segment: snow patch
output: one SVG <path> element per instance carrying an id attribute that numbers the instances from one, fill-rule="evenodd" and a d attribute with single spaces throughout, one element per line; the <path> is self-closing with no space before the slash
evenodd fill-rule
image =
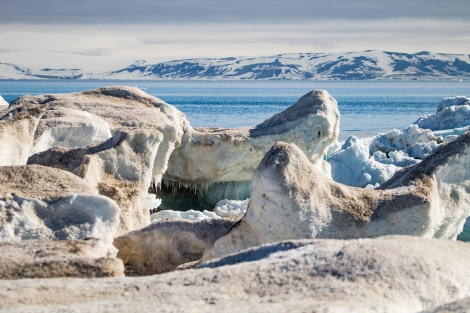
<path id="1" fill-rule="evenodd" d="M 9 106 L 9 104 L 0 94 L 0 110 L 3 109 L 4 109 Z"/>
<path id="2" fill-rule="evenodd" d="M 214 213 L 221 217 L 228 217 L 243 216 L 246 212 L 248 205 L 248 199 L 244 200 L 230 200 L 224 199 L 226 200 L 222 200 L 217 203 L 215 208 L 214 209 Z"/>
<path id="3" fill-rule="evenodd" d="M 194 220 L 199 221 L 208 218 L 218 218 L 218 216 L 213 212 L 207 210 L 201 211 L 191 209 L 186 211 L 163 210 L 159 212 L 155 213 L 150 216 L 151 222 L 169 218 L 176 218 L 181 219 Z"/>
<path id="4" fill-rule="evenodd" d="M 221 218 L 239 217 L 243 216 L 246 212 L 248 205 L 248 199 L 244 200 L 231 200 L 225 199 L 218 202 L 213 210 L 214 211 L 203 210 L 205 211 L 199 211 L 191 209 L 187 211 L 183 211 L 165 210 L 160 211 L 151 215 L 151 221 L 156 221 L 161 220 L 167 218 L 173 218 L 193 220 L 201 220 L 209 218 Z M 157 199 L 157 203 L 161 203 L 161 199 Z M 155 197 L 150 195 L 147 199 Z"/>
<path id="5" fill-rule="evenodd" d="M 156 194 L 147 194 L 145 203 L 146 207 L 149 211 L 153 210 L 157 208 L 161 205 L 162 201 L 160 198 L 156 198 Z"/>

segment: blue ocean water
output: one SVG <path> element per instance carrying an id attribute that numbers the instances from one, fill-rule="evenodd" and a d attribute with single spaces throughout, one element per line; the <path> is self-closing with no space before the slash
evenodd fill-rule
<path id="1" fill-rule="evenodd" d="M 433 113 L 442 98 L 461 95 L 470 96 L 470 81 L 447 81 L 0 81 L 0 94 L 8 103 L 25 94 L 32 95 L 77 92 L 105 86 L 132 86 L 137 87 L 175 106 L 184 113 L 193 127 L 205 126 L 218 127 L 228 127 L 255 126 L 276 113 L 280 112 L 297 101 L 304 94 L 314 89 L 325 89 L 337 100 L 341 116 L 340 126 L 342 137 L 352 134 L 362 136 L 383 132 L 396 128 L 401 129 L 408 126 L 421 116 Z"/>

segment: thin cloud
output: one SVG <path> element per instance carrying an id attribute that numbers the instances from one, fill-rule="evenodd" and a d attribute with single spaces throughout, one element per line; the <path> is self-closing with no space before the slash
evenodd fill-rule
<path id="1" fill-rule="evenodd" d="M 89 49 L 91 50 L 75 51 L 54 51 L 58 53 L 69 54 L 84 56 L 93 56 L 97 57 L 106 56 L 110 56 L 112 55 L 110 51 L 107 49 Z"/>
<path id="2" fill-rule="evenodd" d="M 157 1 L 139 0 L 119 0 L 107 1 L 85 0 L 78 1 L 70 0 L 3 0 L 0 4 L 0 22 L 5 23 L 58 24 L 64 23 L 73 24 L 106 24 L 121 23 L 128 24 L 169 23 L 218 22 L 239 23 L 294 22 L 334 19 L 367 20 L 372 19 L 405 18 L 442 18 L 467 19 L 470 12 L 470 7 L 467 0 L 453 0 L 445 3 L 440 0 L 396 0 L 392 1 L 378 0 L 363 0 L 359 1 L 341 0 L 261 0 L 257 1 L 247 0 L 230 1 L 210 0 L 161 0 Z"/>

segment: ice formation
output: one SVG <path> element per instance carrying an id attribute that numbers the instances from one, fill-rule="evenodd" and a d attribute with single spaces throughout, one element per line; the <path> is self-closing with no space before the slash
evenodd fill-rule
<path id="1" fill-rule="evenodd" d="M 340 149 L 330 152 L 328 161 L 331 165 L 332 177 L 337 181 L 352 186 L 363 187 L 380 185 L 392 176 L 398 169 L 417 163 L 434 152 L 443 142 L 450 142 L 466 132 L 470 123 L 470 99 L 463 97 L 451 97 L 441 101 L 435 114 L 422 117 L 407 128 L 402 130 L 395 129 L 371 138 L 349 138 Z"/>
<path id="2" fill-rule="evenodd" d="M 73 277 L 87 278 L 90 277 L 120 277 L 124 276 L 124 266 L 122 261 L 117 256 L 117 249 L 113 246 L 112 242 L 94 238 L 88 238 L 85 240 L 27 240 L 11 242 L 0 242 L 0 249 L 2 252 L 0 255 L 0 279 L 4 280 L 11 279 L 19 279 L 32 278 L 37 279 L 44 278 Z"/>
<path id="3" fill-rule="evenodd" d="M 152 216 L 152 220 L 173 217 L 201 220 L 207 218 L 241 216 L 246 212 L 247 202 L 217 202 L 224 199 L 241 200 L 248 198 L 252 174 L 267 150 L 279 140 L 293 142 L 304 152 L 311 163 L 327 172 L 323 158 L 327 154 L 332 177 L 336 180 L 354 186 L 369 187 L 382 184 L 401 168 L 415 164 L 434 152 L 441 144 L 455 139 L 465 131 L 466 127 L 443 129 L 442 125 L 463 126 L 470 101 L 464 97 L 448 98 L 441 102 L 435 115 L 423 118 L 403 131 L 395 130 L 367 139 L 351 137 L 338 150 L 334 148 L 339 129 L 339 114 L 336 102 L 326 91 L 315 90 L 301 97 L 296 104 L 251 129 L 193 129 L 182 113 L 170 105 L 135 88 L 123 87 L 108 87 L 75 94 L 22 97 L 11 104 L 0 122 L 2 147 L 12 147 L 1 152 L 2 165 L 25 164 L 28 154 L 33 154 L 28 162 L 58 167 L 80 176 L 100 193 L 113 199 L 121 209 L 119 229 L 121 233 L 147 225 L 150 221 L 148 211 L 159 207 L 161 200 L 147 196 L 151 182 L 158 184 L 164 178 L 167 183 L 190 188 L 203 195 L 213 207 L 213 211 L 159 212 Z M 426 124 L 431 130 L 419 127 Z"/>
<path id="4" fill-rule="evenodd" d="M 339 128 L 339 113 L 336 100 L 324 90 L 315 90 L 301 97 L 295 104 L 253 128 L 225 129 L 199 128 L 183 135 L 180 146 L 176 148 L 170 158 L 167 170 L 163 179 L 172 182 L 178 182 L 189 185 L 197 185 L 202 186 L 222 182 L 249 182 L 255 169 L 264 155 L 275 142 L 282 140 L 296 143 L 306 154 L 312 163 L 321 163 L 329 147 L 337 139 Z"/>
<path id="5" fill-rule="evenodd" d="M 467 243 L 400 236 L 388 236 L 379 238 L 355 240 L 316 240 L 288 241 L 254 248 L 234 255 L 229 259 L 218 260 L 204 267 L 158 275 L 100 279 L 68 278 L 24 280 L 0 280 L 0 289 L 2 293 L 2 308 L 4 312 L 62 312 L 71 310 L 94 313 L 111 311 L 116 312 L 152 312 L 158 308 L 170 312 L 187 312 L 202 311 L 210 313 L 227 312 L 348 312 L 353 313 L 376 312 L 388 313 L 445 312 L 467 312 L 469 301 L 459 310 L 435 309 L 439 306 L 470 297 L 470 270 L 468 263 L 470 256 L 470 247 Z"/>
<path id="6" fill-rule="evenodd" d="M 37 165 L 29 165 L 27 166 L 8 166 L 0 167 L 0 215 L 9 216 L 0 223 L 0 241 L 6 241 L 40 239 L 67 240 L 73 239 L 102 238 L 111 242 L 119 224 L 120 209 L 113 200 L 100 195 L 82 179 L 77 176 L 61 170 Z"/>
<path id="7" fill-rule="evenodd" d="M 225 199 L 221 200 L 217 203 L 212 211 L 204 210 L 203 211 L 191 209 L 184 211 L 166 210 L 162 210 L 151 215 L 151 221 L 158 221 L 167 218 L 185 219 L 190 220 L 200 221 L 209 218 L 225 218 L 240 217 L 244 215 L 247 209 L 248 203 L 248 199 L 244 200 L 231 200 Z M 156 201 L 158 203 L 160 202 Z"/>
<path id="8" fill-rule="evenodd" d="M 148 275 L 167 272 L 176 269 L 177 266 L 189 262 L 194 262 L 198 260 L 206 249 L 213 245 L 216 240 L 225 234 L 239 219 L 216 218 L 196 219 L 192 220 L 172 217 L 156 221 L 144 228 L 127 233 L 118 237 L 114 240 L 114 244 L 119 250 L 118 257 L 122 259 L 126 267 L 126 274 L 137 275 Z"/>
<path id="9" fill-rule="evenodd" d="M 9 105 L 9 104 L 0 94 L 0 110 L 6 109 Z"/>
<path id="10" fill-rule="evenodd" d="M 378 152 L 372 157 L 370 156 L 369 145 L 364 141 L 354 136 L 346 140 L 341 149 L 332 155 L 328 160 L 331 166 L 331 175 L 334 180 L 350 186 L 365 187 L 369 185 L 381 184 L 390 178 L 400 168 L 391 163 L 389 158 L 384 158 L 383 153 Z M 406 158 L 397 153 L 396 158 Z M 386 163 L 380 162 L 385 160 Z"/>
<path id="11" fill-rule="evenodd" d="M 43 104 L 29 107 L 10 110 L 2 117 L 0 117 L 0 166 L 15 165 L 26 165 L 28 157 L 33 144 L 34 133 L 41 117 L 44 113 L 46 108 Z"/>
<path id="12" fill-rule="evenodd" d="M 414 124 L 401 131 L 394 129 L 383 135 L 379 135 L 374 138 L 370 144 L 369 149 L 372 154 L 378 151 L 388 154 L 393 151 L 400 151 L 412 158 L 417 159 L 423 159 L 428 156 L 437 148 L 439 144 L 443 143 L 443 139 L 434 135 L 430 129 L 421 129 L 416 125 Z"/>
<path id="13" fill-rule="evenodd" d="M 243 216 L 246 212 L 248 205 L 248 199 L 244 200 L 225 200 L 227 199 L 219 201 L 214 209 L 214 213 L 221 217 L 239 217 Z"/>
<path id="14" fill-rule="evenodd" d="M 217 218 L 218 216 L 214 212 L 206 210 L 202 211 L 191 209 L 185 211 L 165 210 L 160 211 L 151 215 L 150 217 L 151 221 L 157 221 L 162 220 L 168 218 L 173 218 L 191 220 L 198 221 L 203 220 L 209 218 Z"/>
<path id="15" fill-rule="evenodd" d="M 267 150 L 278 140 L 286 140 L 294 142 L 306 153 L 311 162 L 321 165 L 329 145 L 334 142 L 338 134 L 339 114 L 336 102 L 326 91 L 315 90 L 303 96 L 291 107 L 251 129 L 193 129 L 182 113 L 172 106 L 135 88 L 123 87 L 107 87 L 81 93 L 37 96 L 24 96 L 10 103 L 9 111 L 22 110 L 40 105 L 46 106 L 46 110 L 34 132 L 34 146 L 28 149 L 33 163 L 59 167 L 81 176 L 103 194 L 115 200 L 122 210 L 120 228 L 122 232 L 144 226 L 149 222 L 145 200 L 148 188 L 152 182 L 159 186 L 164 175 L 167 183 L 186 186 L 200 190 L 212 206 L 222 199 L 244 200 L 248 196 L 252 173 Z M 203 218 L 187 213 L 192 218 Z"/>
<path id="16" fill-rule="evenodd" d="M 85 111 L 81 111 L 74 109 L 61 107 L 47 110 L 40 120 L 35 133 L 34 145 L 30 152 L 30 155 L 47 150 L 53 147 L 78 148 L 101 143 L 105 141 L 112 136 L 109 124 L 103 119 L 95 115 Z"/>
<path id="17" fill-rule="evenodd" d="M 390 178 L 395 172 L 401 168 L 418 163 L 422 159 L 431 154 L 444 141 L 442 137 L 434 135 L 430 130 L 417 128 L 417 125 L 413 125 L 403 130 L 392 130 L 387 133 L 378 135 L 371 138 L 361 139 L 353 136 L 347 139 L 341 148 L 330 155 L 328 161 L 331 166 L 332 179 L 350 186 L 364 187 L 371 185 L 381 184 Z"/>
<path id="18" fill-rule="evenodd" d="M 118 233 L 123 233 L 133 229 L 140 228 L 146 225 L 150 222 L 148 210 L 145 203 L 151 179 L 152 166 L 155 155 L 155 147 L 158 143 L 158 138 L 151 132 L 140 132 L 136 131 L 129 133 L 122 131 L 117 131 L 113 137 L 100 145 L 83 148 L 71 149 L 56 147 L 29 157 L 28 164 L 38 164 L 63 169 L 83 178 L 88 184 L 96 189 L 101 194 L 113 199 L 121 209 Z M 136 150 L 136 141 L 143 143 Z"/>
<path id="19" fill-rule="evenodd" d="M 434 114 L 424 116 L 418 119 L 414 124 L 416 124 L 421 128 L 425 128 L 433 130 L 440 130 L 464 127 L 466 126 L 470 126 L 470 99 L 466 97 L 460 96 L 458 97 L 454 97 L 446 98 L 440 102 L 439 106 Z"/>
<path id="20" fill-rule="evenodd" d="M 38 138 L 44 131 L 55 128 L 76 127 L 76 123 L 65 120 L 58 123 L 55 113 L 65 109 L 86 112 L 88 113 L 87 123 L 101 126 L 93 126 L 94 129 L 107 128 L 102 122 L 103 120 L 108 124 L 112 134 L 121 131 L 131 133 L 146 133 L 150 137 L 155 136 L 158 144 L 155 148 L 151 176 L 156 183 L 160 182 L 161 177 L 166 170 L 168 159 L 174 148 L 180 143 L 181 137 L 184 132 L 189 132 L 191 128 L 183 113 L 172 106 L 157 98 L 149 95 L 138 88 L 124 87 L 105 87 L 80 93 L 34 96 L 24 96 L 10 103 L 10 109 L 20 107 L 31 107 L 39 103 L 46 104 L 48 111 L 42 128 L 38 129 Z M 136 137 L 132 144 L 137 152 L 147 143 Z M 75 146 L 69 142 L 67 146 Z M 61 141 L 55 137 L 54 141 Z"/>
<path id="21" fill-rule="evenodd" d="M 158 183 L 166 169 L 170 155 L 180 142 L 183 133 L 191 130 L 190 125 L 182 113 L 159 99 L 155 98 L 136 88 L 124 87 L 107 87 L 80 93 L 21 97 L 10 104 L 10 111 L 34 107 L 40 104 L 48 108 L 36 130 L 37 145 L 33 152 L 49 148 L 49 150 L 33 155 L 36 163 L 59 167 L 82 177 L 102 194 L 116 201 L 121 209 L 119 233 L 142 227 L 150 222 L 148 211 L 145 206 L 145 199 L 152 180 Z M 51 147 L 59 144 L 62 147 Z M 62 115 L 69 116 L 62 119 Z"/>
<path id="22" fill-rule="evenodd" d="M 372 190 L 350 187 L 331 180 L 315 168 L 298 147 L 291 143 L 277 143 L 265 156 L 253 176 L 253 185 L 247 211 L 240 223 L 233 227 L 228 234 L 221 238 L 204 254 L 204 259 L 216 258 L 254 246 L 290 239 L 315 238 L 335 238 L 342 239 L 372 237 L 394 234 L 403 234 L 444 239 L 455 239 L 462 229 L 466 219 L 470 214 L 470 172 L 466 170 L 470 165 L 470 131 L 454 141 L 441 146 L 437 151 L 419 163 L 400 171 L 377 189 Z"/>
<path id="23" fill-rule="evenodd" d="M 145 201 L 146 207 L 149 211 L 150 211 L 158 208 L 161 204 L 162 200 L 156 197 L 156 194 L 149 193 L 146 197 L 146 203 Z"/>

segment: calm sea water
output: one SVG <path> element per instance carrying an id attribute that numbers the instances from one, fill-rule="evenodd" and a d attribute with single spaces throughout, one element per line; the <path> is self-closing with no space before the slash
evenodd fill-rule
<path id="1" fill-rule="evenodd" d="M 442 98 L 461 95 L 470 96 L 470 82 L 466 81 L 441 82 L 401 81 L 388 82 L 382 81 L 231 81 L 0 81 L 0 95 L 9 102 L 24 94 L 32 95 L 77 92 L 105 86 L 135 86 L 175 106 L 185 114 L 192 126 L 206 126 L 229 127 L 255 126 L 274 114 L 280 112 L 297 101 L 302 95 L 314 89 L 325 89 L 337 100 L 341 116 L 341 138 L 352 134 L 363 136 L 387 131 L 394 128 L 403 129 L 421 116 L 433 113 Z"/>

